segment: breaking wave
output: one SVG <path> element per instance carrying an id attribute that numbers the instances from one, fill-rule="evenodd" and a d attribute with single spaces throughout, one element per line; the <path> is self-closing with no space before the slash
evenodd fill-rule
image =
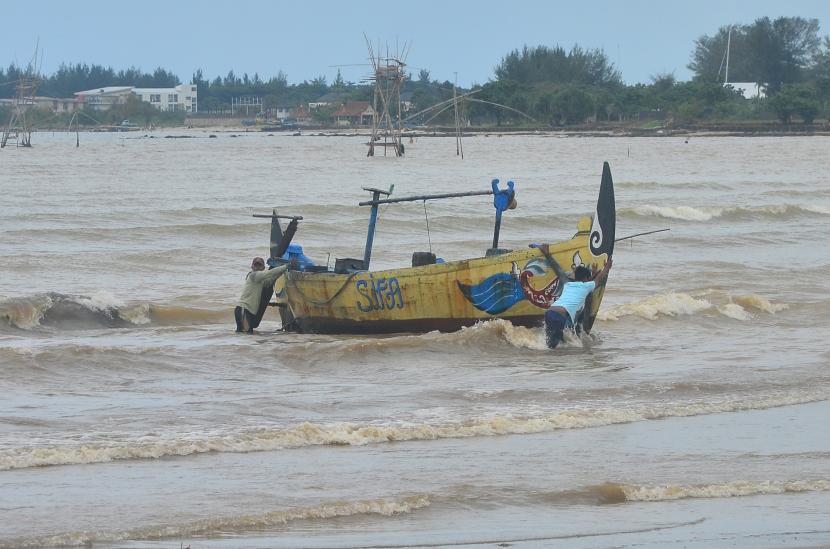
<path id="1" fill-rule="evenodd" d="M 482 321 L 454 332 L 447 333 L 435 331 L 422 334 L 401 334 L 384 337 L 339 338 L 322 341 L 310 339 L 282 351 L 284 356 L 292 356 L 305 361 L 313 360 L 317 355 L 322 360 L 330 361 L 332 352 L 336 352 L 340 357 L 351 355 L 365 358 L 368 353 L 384 353 L 392 351 L 422 351 L 426 348 L 446 350 L 452 348 L 473 348 L 478 352 L 489 349 L 503 347 L 505 343 L 517 348 L 545 351 L 549 351 L 542 326 L 543 318 L 540 313 L 539 319 L 540 327 L 530 328 L 515 325 L 504 319 L 492 319 Z M 583 341 L 578 337 L 567 334 L 563 347 L 583 347 Z"/>
<path id="2" fill-rule="evenodd" d="M 364 515 L 392 516 L 409 513 L 430 506 L 430 499 L 423 494 L 396 499 L 382 498 L 367 500 L 330 502 L 314 506 L 301 507 L 258 514 L 211 518 L 177 524 L 142 527 L 119 532 L 72 532 L 43 537 L 13 540 L 7 546 L 12 547 L 71 546 L 136 539 L 160 539 L 207 535 L 224 532 L 247 531 L 265 528 L 282 526 L 296 521 L 317 520 Z"/>
<path id="3" fill-rule="evenodd" d="M 198 434 L 171 435 L 167 438 L 156 436 L 133 440 L 52 446 L 27 446 L 0 451 L 0 470 L 59 465 L 96 463 L 134 459 L 156 459 L 167 456 L 183 456 L 213 452 L 243 453 L 329 445 L 357 446 L 378 443 L 538 433 L 569 429 L 579 429 L 676 417 L 686 417 L 749 410 L 759 410 L 830 400 L 830 385 L 819 385 L 808 389 L 773 390 L 744 397 L 726 396 L 713 400 L 698 399 L 652 405 L 633 405 L 621 408 L 574 408 L 528 415 L 494 414 L 472 417 L 461 421 L 407 422 L 399 421 L 362 424 L 347 422 L 319 424 L 309 422 L 287 427 L 273 427 L 218 434 Z"/>
<path id="4" fill-rule="evenodd" d="M 688 485 L 658 485 L 648 486 L 620 485 L 620 489 L 626 501 L 662 501 L 692 498 L 722 498 L 805 492 L 830 491 L 830 480 L 823 480 L 807 481 L 740 481 L 718 484 Z"/>
<path id="5" fill-rule="evenodd" d="M 644 299 L 606 308 L 601 308 L 597 316 L 598 320 L 613 321 L 628 316 L 635 316 L 649 320 L 655 320 L 659 317 L 664 316 L 670 317 L 688 315 L 693 315 L 703 312 L 714 312 L 735 320 L 750 320 L 753 316 L 753 312 L 761 312 L 769 314 L 773 314 L 788 308 L 786 304 L 773 303 L 763 297 L 755 295 L 732 296 L 708 290 L 703 292 L 692 294 L 675 292 L 653 296 Z"/>
<path id="6" fill-rule="evenodd" d="M 665 484 L 645 485 L 627 484 L 610 482 L 599 485 L 588 486 L 580 489 L 540 494 L 538 498 L 547 503 L 597 505 L 618 504 L 628 502 L 655 502 L 699 498 L 725 498 L 793 493 L 830 491 L 830 480 L 823 479 L 813 480 L 763 480 L 759 481 L 743 480 L 722 483 L 687 485 L 677 485 Z"/>
<path id="7" fill-rule="evenodd" d="M 618 212 L 622 216 L 657 217 L 687 221 L 707 221 L 718 218 L 729 219 L 748 219 L 769 218 L 790 219 L 805 215 L 830 215 L 830 207 L 817 205 L 798 205 L 786 204 L 751 207 L 739 207 L 725 208 L 719 207 L 663 206 L 647 204 L 631 208 L 622 209 Z"/>
<path id="8" fill-rule="evenodd" d="M 0 300 L 0 328 L 4 324 L 9 327 L 28 330 L 43 326 L 67 329 L 83 329 L 105 327 L 113 328 L 151 324 L 171 325 L 213 323 L 228 320 L 230 312 L 176 306 L 158 305 L 147 303 L 127 304 L 107 292 L 101 291 L 88 296 L 75 296 L 56 293 L 46 293 L 25 297 Z"/>

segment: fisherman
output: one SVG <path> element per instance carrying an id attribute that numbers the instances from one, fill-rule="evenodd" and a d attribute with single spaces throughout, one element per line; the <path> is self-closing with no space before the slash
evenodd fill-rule
<path id="1" fill-rule="evenodd" d="M 265 263 L 262 257 L 255 257 L 252 262 L 251 270 L 246 276 L 244 288 L 238 304 L 234 311 L 236 323 L 236 332 L 253 333 L 253 329 L 259 327 L 265 308 L 261 306 L 263 297 L 268 300 L 272 292 L 275 281 L 289 269 L 288 264 L 265 271 Z"/>
<path id="2" fill-rule="evenodd" d="M 545 315 L 546 338 L 548 346 L 552 349 L 564 340 L 564 329 L 569 328 L 573 331 L 579 311 L 584 307 L 587 297 L 604 282 L 612 265 L 612 259 L 609 257 L 602 269 L 598 272 L 583 265 L 577 266 L 574 270 L 574 281 L 570 280 L 566 272 L 562 269 L 549 252 L 548 245 L 544 244 L 538 247 L 544 254 L 555 271 L 563 287 L 561 294 L 551 305 Z"/>

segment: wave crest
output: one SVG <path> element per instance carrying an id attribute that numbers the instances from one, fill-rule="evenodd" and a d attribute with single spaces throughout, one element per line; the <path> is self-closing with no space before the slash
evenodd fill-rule
<path id="1" fill-rule="evenodd" d="M 282 526 L 292 522 L 306 520 L 320 520 L 361 515 L 371 515 L 392 516 L 409 513 L 430 506 L 430 499 L 423 494 L 396 499 L 382 498 L 367 500 L 327 502 L 320 505 L 273 511 L 261 514 L 211 518 L 186 523 L 145 527 L 119 532 L 71 532 L 45 537 L 13 540 L 12 546 L 19 547 L 63 546 L 89 545 L 95 542 L 110 542 L 133 539 L 160 539 L 212 534 L 231 531 L 245 531 Z"/>
<path id="2" fill-rule="evenodd" d="M 776 481 L 736 481 L 727 483 L 683 486 L 684 485 L 658 485 L 646 486 L 620 485 L 620 489 L 626 501 L 663 501 L 693 498 L 722 498 L 789 493 L 823 491 L 830 491 L 830 480 L 822 480 Z"/>
<path id="3" fill-rule="evenodd" d="M 757 410 L 830 400 L 830 386 L 819 385 L 807 390 L 771 391 L 741 398 L 728 395 L 716 400 L 692 400 L 667 404 L 598 409 L 575 408 L 529 415 L 494 414 L 472 417 L 462 421 L 412 422 L 381 422 L 361 425 L 347 422 L 328 424 L 304 423 L 289 427 L 276 427 L 218 435 L 211 434 L 145 438 L 140 441 L 107 442 L 76 445 L 19 447 L 0 451 L 0 470 L 59 465 L 95 463 L 133 459 L 156 459 L 167 456 L 182 456 L 212 452 L 242 453 L 328 445 L 356 446 L 379 443 L 539 433 L 567 429 L 579 429 L 675 417 L 686 417 L 749 410 Z"/>
<path id="4" fill-rule="evenodd" d="M 338 353 L 343 354 L 354 353 L 362 356 L 369 352 L 386 352 L 391 349 L 398 350 L 411 349 L 417 351 L 431 345 L 444 349 L 448 346 L 473 347 L 479 350 L 501 345 L 507 343 L 515 347 L 536 350 L 549 350 L 546 344 L 544 331 L 541 327 L 543 320 L 540 315 L 540 327 L 532 328 L 515 325 L 508 320 L 497 318 L 482 321 L 454 332 L 441 332 L 435 331 L 422 334 L 406 334 L 387 337 L 370 337 L 354 339 L 338 339 L 322 343 L 318 342 L 309 342 L 301 347 L 303 360 L 309 358 L 308 353 L 320 352 L 326 360 L 330 359 L 331 347 L 336 347 Z M 577 337 L 568 337 L 565 342 L 565 346 L 582 346 L 582 340 Z"/>
<path id="5" fill-rule="evenodd" d="M 230 312 L 166 305 L 156 305 L 149 303 L 127 304 L 106 291 L 99 291 L 89 296 L 77 295 L 67 295 L 53 292 L 18 298 L 0 300 L 0 321 L 4 321 L 9 327 L 26 330 L 30 330 L 43 326 L 65 329 L 80 329 L 106 327 L 117 328 L 155 323 L 164 325 L 195 324 L 227 321 L 230 316 Z"/>
<path id="6" fill-rule="evenodd" d="M 641 217 L 657 217 L 687 221 L 708 221 L 718 218 L 731 219 L 754 218 L 777 218 L 788 219 L 805 215 L 830 215 L 830 207 L 815 205 L 777 204 L 773 205 L 746 207 L 733 207 L 729 208 L 700 206 L 663 206 L 651 204 L 647 204 L 637 207 L 622 209 L 618 212 L 623 216 L 630 215 Z"/>
<path id="7" fill-rule="evenodd" d="M 697 498 L 725 498 L 792 493 L 830 491 L 830 480 L 824 479 L 812 480 L 739 480 L 720 483 L 689 485 L 677 485 L 665 484 L 641 485 L 610 482 L 583 487 L 575 490 L 537 494 L 538 498 L 547 503 L 563 504 L 602 505 L 613 505 L 629 502 L 655 502 Z"/>
<path id="8" fill-rule="evenodd" d="M 769 314 L 774 314 L 789 307 L 785 304 L 773 303 L 765 298 L 755 295 L 731 296 L 708 290 L 694 294 L 675 292 L 653 296 L 643 299 L 602 309 L 598 312 L 597 319 L 605 321 L 614 321 L 627 316 L 634 316 L 649 320 L 655 320 L 662 316 L 672 317 L 676 316 L 693 315 L 703 312 L 712 311 L 735 320 L 750 320 L 753 316 L 752 311 L 757 311 Z"/>

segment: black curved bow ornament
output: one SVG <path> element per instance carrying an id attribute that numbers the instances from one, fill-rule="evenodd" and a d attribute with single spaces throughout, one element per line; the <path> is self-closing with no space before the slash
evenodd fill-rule
<path id="1" fill-rule="evenodd" d="M 604 162 L 600 190 L 589 236 L 589 249 L 592 255 L 596 257 L 607 253 L 606 260 L 612 257 L 615 240 L 615 230 L 616 220 L 615 199 L 612 178 L 608 162 Z M 594 295 L 590 294 L 586 300 L 581 317 L 577 323 L 586 333 L 590 333 L 598 312 L 594 305 Z"/>
<path id="2" fill-rule="evenodd" d="M 589 247 L 592 254 L 597 257 L 606 254 L 610 258 L 613 252 L 615 237 L 615 229 L 616 215 L 613 182 L 608 162 L 604 162 L 600 190 L 589 238 Z"/>

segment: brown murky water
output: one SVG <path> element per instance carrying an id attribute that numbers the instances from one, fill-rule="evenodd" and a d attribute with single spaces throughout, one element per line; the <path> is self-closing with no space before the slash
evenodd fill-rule
<path id="1" fill-rule="evenodd" d="M 142 547 L 391 547 L 511 544 L 515 547 L 787 547 L 830 543 L 830 369 L 830 291 L 828 138 L 557 138 L 552 136 L 474 137 L 465 140 L 465 160 L 456 159 L 453 139 L 423 137 L 408 145 L 406 158 L 365 158 L 364 138 L 253 135 L 163 139 L 112 134 L 85 134 L 77 150 L 70 135 L 35 135 L 33 150 L 5 148 L 0 158 L 0 546 L 85 544 Z M 617 189 L 619 236 L 666 227 L 672 231 L 619 244 L 601 315 L 591 336 L 551 352 L 544 348 L 543 332 L 491 321 L 457 333 L 369 337 L 282 334 L 275 314 L 252 337 L 233 334 L 231 312 L 251 257 L 267 253 L 268 225 L 250 216 L 274 207 L 306 217 L 296 239 L 317 262 L 361 255 L 368 215 L 360 187 L 394 187 L 397 195 L 487 189 L 493 176 L 517 182 L 519 208 L 505 216 L 501 239 L 507 247 L 571 237 L 578 218 L 593 211 L 603 159 L 610 161 Z M 483 254 L 491 238 L 492 209 L 486 197 L 428 204 L 429 236 L 421 203 L 382 208 L 373 260 L 377 269 L 406 264 L 412 252 L 429 248 L 448 260 Z"/>

